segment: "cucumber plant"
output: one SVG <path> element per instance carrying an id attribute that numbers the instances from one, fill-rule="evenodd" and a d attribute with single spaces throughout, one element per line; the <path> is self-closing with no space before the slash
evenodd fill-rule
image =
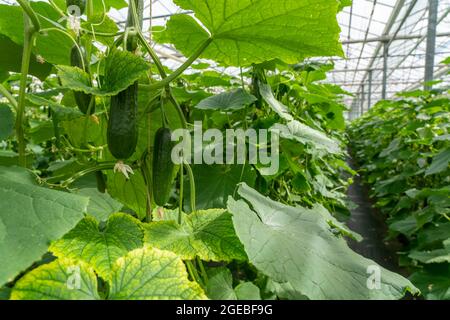
<path id="1" fill-rule="evenodd" d="M 171 17 L 163 30 L 145 29 L 142 23 L 143 1 L 113 2 L 70 1 L 66 4 L 84 6 L 87 15 L 78 16 L 77 31 L 57 21 L 68 16 L 60 2 L 31 2 L 19 0 L 19 5 L 0 5 L 0 17 L 15 15 L 25 17 L 14 26 L 0 23 L 0 33 L 23 47 L 21 73 L 5 63 L 0 65 L 3 120 L 15 115 L 15 130 L 1 130 L 4 149 L 0 153 L 0 296 L 12 299 L 219 299 L 223 291 L 231 299 L 401 299 L 407 291 L 418 295 L 418 289 L 407 279 L 386 269 L 352 251 L 343 239 L 361 237 L 344 225 L 349 212 L 345 193 L 354 171 L 346 165 L 345 105 L 341 102 L 345 92 L 339 87 L 314 81 L 323 78 L 331 66 L 308 63 L 305 58 L 316 56 L 343 56 L 336 15 L 344 3 L 340 1 L 285 0 L 285 7 L 270 0 L 241 0 L 238 6 L 217 6 L 215 0 L 205 0 L 205 6 L 197 6 L 188 1 L 176 0 L 176 4 L 195 15 L 182 14 Z M 172 131 L 183 129 L 194 136 L 198 124 L 218 135 L 235 130 L 280 132 L 279 139 L 258 143 L 244 138 L 245 150 L 269 151 L 280 161 L 276 171 L 269 173 L 267 163 L 245 158 L 243 162 L 196 163 L 183 153 L 183 161 L 176 167 L 171 159 Z M 187 58 L 175 69 L 165 66 L 153 48 L 156 43 L 172 45 Z M 374 265 L 382 270 L 383 278 L 378 291 L 367 287 L 367 270 Z M 128 10 L 126 27 L 112 21 L 109 8 Z M 200 141 L 193 153 L 216 150 L 224 153 L 217 141 Z M 65 282 L 71 270 L 78 270 L 83 280 L 79 287 L 69 288 Z M 217 71 L 224 67 L 238 67 L 238 76 Z M 75 44 L 79 50 L 76 63 L 70 59 Z M 31 55 L 39 55 L 42 65 L 33 65 Z M 88 109 L 80 103 L 92 96 Z M 25 37 L 12 37 L 19 29 Z M 40 259 L 46 252 L 50 258 Z M 23 250 L 16 249 L 27 243 Z"/>

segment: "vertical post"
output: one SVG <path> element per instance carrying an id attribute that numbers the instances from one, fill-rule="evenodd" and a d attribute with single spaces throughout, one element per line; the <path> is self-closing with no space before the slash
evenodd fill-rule
<path id="1" fill-rule="evenodd" d="M 387 70 L 388 60 L 389 44 L 388 42 L 384 42 L 383 49 L 383 70 L 382 89 L 382 99 L 386 99 L 387 85 Z"/>
<path id="2" fill-rule="evenodd" d="M 368 75 L 368 109 L 369 111 L 371 107 L 371 103 L 372 87 L 372 70 L 369 70 Z"/>
<path id="3" fill-rule="evenodd" d="M 428 20 L 427 35 L 426 50 L 425 73 L 424 77 L 425 85 L 425 90 L 428 90 L 432 88 L 432 86 L 425 83 L 432 81 L 434 77 L 434 64 L 436 41 L 437 18 L 438 12 L 438 0 L 429 0 L 429 9 Z"/>
<path id="4" fill-rule="evenodd" d="M 360 111 L 361 109 L 360 113 L 361 117 L 364 113 L 364 109 L 365 97 L 365 86 L 363 83 L 361 90 L 361 100 L 360 104 L 361 102 Z"/>

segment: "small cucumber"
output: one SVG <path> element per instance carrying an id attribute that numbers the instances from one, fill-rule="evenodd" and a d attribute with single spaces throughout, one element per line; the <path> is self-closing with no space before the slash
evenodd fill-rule
<path id="1" fill-rule="evenodd" d="M 90 102 L 92 105 L 89 114 L 95 114 L 95 97 L 89 94 L 83 92 L 73 91 L 75 101 L 80 111 L 84 114 L 88 113 Z M 81 46 L 82 56 L 80 53 L 76 45 L 74 45 L 71 50 L 70 59 L 71 65 L 79 68 L 89 73 L 89 68 L 84 49 Z"/>
<path id="2" fill-rule="evenodd" d="M 142 0 L 133 0 L 134 2 L 138 18 L 140 30 L 143 26 L 143 15 L 144 1 Z M 135 35 L 129 35 L 127 38 L 127 50 L 132 52 L 136 50 L 138 45 L 138 37 Z M 134 27 L 136 26 L 135 22 L 133 18 L 131 2 L 128 9 L 128 13 L 126 26 L 127 28 Z"/>
<path id="3" fill-rule="evenodd" d="M 176 169 L 176 167 L 171 158 L 171 154 L 174 144 L 171 139 L 171 131 L 167 128 L 160 128 L 156 133 L 154 142 L 152 174 L 153 189 L 152 187 L 154 201 L 159 206 L 165 205 L 169 200 Z"/>
<path id="4" fill-rule="evenodd" d="M 95 175 L 96 175 L 97 188 L 99 192 L 104 193 L 105 193 L 106 189 L 106 184 L 105 177 L 102 171 L 98 170 L 100 171 L 96 171 Z"/>
<path id="5" fill-rule="evenodd" d="M 109 150 L 116 159 L 125 160 L 129 158 L 135 151 L 137 144 L 138 137 L 137 118 L 138 103 L 137 99 L 138 91 L 138 82 L 136 82 L 115 96 L 111 97 L 109 120 L 107 132 L 107 139 Z"/>

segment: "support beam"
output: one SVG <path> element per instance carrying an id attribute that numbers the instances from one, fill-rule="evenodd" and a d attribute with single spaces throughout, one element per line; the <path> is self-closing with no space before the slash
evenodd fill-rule
<path id="1" fill-rule="evenodd" d="M 416 34 L 414 35 L 390 36 L 384 36 L 371 38 L 363 39 L 353 39 L 345 40 L 341 41 L 343 45 L 354 44 L 364 43 L 375 42 L 389 42 L 391 43 L 395 41 L 419 39 L 425 36 L 423 35 Z M 441 33 L 435 34 L 435 37 L 448 37 L 450 36 L 450 32 L 445 32 Z"/>
<path id="2" fill-rule="evenodd" d="M 434 70 L 434 63 L 436 44 L 436 31 L 437 27 L 438 5 L 438 0 L 429 0 L 429 8 L 428 23 L 427 34 L 426 51 L 425 72 L 424 79 L 425 83 L 433 80 Z M 433 86 L 425 84 L 425 90 L 429 90 Z"/>
<path id="3" fill-rule="evenodd" d="M 368 74 L 368 105 L 368 109 L 369 111 L 371 107 L 371 103 L 372 87 L 372 75 L 373 71 L 371 69 Z"/>
<path id="4" fill-rule="evenodd" d="M 365 96 L 365 85 L 363 84 L 361 88 L 361 110 L 360 115 L 362 116 L 364 114 L 364 110 Z"/>
<path id="5" fill-rule="evenodd" d="M 387 81 L 387 76 L 388 60 L 388 56 L 389 46 L 387 42 L 384 43 L 383 52 L 383 69 L 382 88 L 382 99 L 386 99 Z"/>

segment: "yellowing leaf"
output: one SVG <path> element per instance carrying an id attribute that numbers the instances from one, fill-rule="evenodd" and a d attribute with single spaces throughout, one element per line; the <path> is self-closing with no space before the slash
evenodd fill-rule
<path id="1" fill-rule="evenodd" d="M 181 300 L 208 299 L 203 291 L 197 283 L 189 281 L 186 268 L 181 259 L 173 253 L 153 248 L 145 247 L 130 252 L 129 254 L 117 261 L 114 267 L 110 283 L 110 293 L 108 298 L 114 300 Z"/>

